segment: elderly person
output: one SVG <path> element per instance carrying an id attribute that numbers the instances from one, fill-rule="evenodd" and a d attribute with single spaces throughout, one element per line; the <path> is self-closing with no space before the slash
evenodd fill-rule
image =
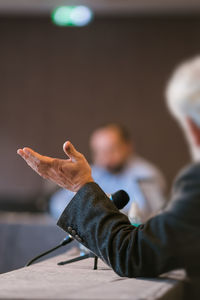
<path id="1" fill-rule="evenodd" d="M 92 171 L 92 176 L 95 182 L 102 188 L 105 193 L 111 194 L 121 189 L 125 190 L 128 194 L 130 198 L 129 202 L 122 211 L 129 216 L 131 221 L 134 217 L 141 222 L 145 222 L 151 215 L 156 213 L 164 206 L 165 202 L 164 192 L 165 190 L 165 183 L 164 178 L 160 171 L 153 165 L 138 155 L 132 145 L 131 137 L 127 129 L 122 125 L 115 123 L 109 123 L 97 128 L 90 137 L 90 147 L 92 156 L 93 164 L 91 167 Z M 65 189 L 59 189 L 50 199 L 49 206 L 51 215 L 57 219 L 60 215 L 73 196 L 73 193 Z M 133 211 L 136 206 L 135 213 Z"/>
<path id="2" fill-rule="evenodd" d="M 64 151 L 70 159 L 66 160 L 55 159 L 43 156 L 28 148 L 18 150 L 18 152 L 34 170 L 44 177 L 52 180 L 64 188 L 69 189 L 77 193 L 66 208 L 58 221 L 58 225 L 107 263 L 118 275 L 131 277 L 142 276 L 155 276 L 173 269 L 185 268 L 189 274 L 199 275 L 200 271 L 200 165 L 199 161 L 200 141 L 200 58 L 196 58 L 184 64 L 177 69 L 169 82 L 167 90 L 167 97 L 170 108 L 183 128 L 188 140 L 194 162 L 180 173 L 174 183 L 171 201 L 164 211 L 138 227 L 132 226 L 127 217 L 118 210 L 102 190 L 94 181 L 91 175 L 91 169 L 83 155 L 76 150 L 70 142 L 64 143 Z"/>

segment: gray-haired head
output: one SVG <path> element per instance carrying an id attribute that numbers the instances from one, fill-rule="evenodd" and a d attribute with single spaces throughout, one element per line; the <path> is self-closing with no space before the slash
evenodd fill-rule
<path id="1" fill-rule="evenodd" d="M 182 64 L 176 69 L 168 83 L 166 93 L 168 105 L 170 110 L 174 116 L 181 120 L 187 117 L 191 118 L 200 128 L 200 55 Z"/>
<path id="2" fill-rule="evenodd" d="M 183 129 L 188 139 L 193 158 L 200 158 L 200 149 L 199 145 L 195 145 L 193 137 L 187 121 L 188 119 L 192 121 L 200 130 L 200 56 L 197 56 L 181 64 L 174 72 L 167 85 L 166 93 L 167 103 L 169 108 L 171 112 L 179 122 Z"/>

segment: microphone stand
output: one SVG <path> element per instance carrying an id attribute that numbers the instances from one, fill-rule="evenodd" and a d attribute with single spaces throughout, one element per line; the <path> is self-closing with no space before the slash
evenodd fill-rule
<path id="1" fill-rule="evenodd" d="M 93 269 L 96 270 L 97 270 L 98 266 L 98 258 L 95 254 L 94 259 L 94 265 Z"/>
<path id="2" fill-rule="evenodd" d="M 31 265 L 34 262 L 40 258 L 56 250 L 61 247 L 66 245 L 74 240 L 71 236 L 69 236 L 63 240 L 60 244 L 55 247 L 51 248 L 50 250 L 46 251 L 35 257 L 31 260 L 25 265 L 26 267 Z"/>
<path id="3" fill-rule="evenodd" d="M 56 250 L 61 247 L 66 245 L 75 240 L 70 236 L 69 236 L 63 240 L 60 244 L 55 247 L 54 247 L 49 250 L 44 252 L 37 256 L 32 259 L 25 265 L 26 267 L 31 265 L 32 264 L 37 260 L 42 257 Z M 59 262 L 57 265 L 63 265 L 71 263 L 82 260 L 86 259 L 90 257 L 94 257 L 94 265 L 93 269 L 96 270 L 97 268 L 98 257 L 91 252 L 90 252 L 66 261 Z"/>
<path id="4" fill-rule="evenodd" d="M 94 265 L 93 269 L 96 270 L 97 270 L 98 266 L 98 257 L 95 255 L 91 253 L 86 253 L 86 254 L 79 256 L 69 260 L 59 262 L 59 263 L 56 264 L 59 265 L 63 265 L 75 262 L 86 259 L 92 257 L 94 257 Z"/>

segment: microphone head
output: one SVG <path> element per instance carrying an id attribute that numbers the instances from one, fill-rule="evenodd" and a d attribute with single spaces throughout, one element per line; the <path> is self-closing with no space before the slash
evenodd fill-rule
<path id="1" fill-rule="evenodd" d="M 113 202 L 115 205 L 119 210 L 125 207 L 129 201 L 130 199 L 128 194 L 123 190 L 120 190 L 118 191 L 113 194 L 112 193 L 112 198 Z"/>

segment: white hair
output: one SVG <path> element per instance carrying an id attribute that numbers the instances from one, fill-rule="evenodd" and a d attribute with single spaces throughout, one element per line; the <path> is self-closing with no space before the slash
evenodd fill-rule
<path id="1" fill-rule="evenodd" d="M 192 140 L 191 134 L 186 123 L 186 118 L 190 118 L 200 129 L 200 56 L 198 56 L 180 65 L 175 71 L 169 81 L 167 86 L 166 93 L 167 103 L 170 110 L 173 115 L 177 118 L 185 133 L 189 142 L 191 152 L 194 159 L 200 158 L 200 149 L 195 146 Z"/>

